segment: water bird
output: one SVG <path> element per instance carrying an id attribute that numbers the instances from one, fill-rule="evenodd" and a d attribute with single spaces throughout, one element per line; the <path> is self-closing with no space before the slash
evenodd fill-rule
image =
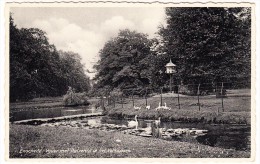
<path id="1" fill-rule="evenodd" d="M 147 105 L 146 108 L 148 110 L 150 110 L 151 106 L 149 105 Z"/>
<path id="2" fill-rule="evenodd" d="M 155 124 L 158 126 L 159 126 L 161 122 L 161 118 L 159 116 L 158 120 L 155 120 Z"/>
<path id="3" fill-rule="evenodd" d="M 142 108 L 140 107 L 134 106 L 135 111 L 136 110 L 140 110 Z"/>
<path id="4" fill-rule="evenodd" d="M 135 121 L 128 121 L 128 127 L 136 127 L 137 130 L 138 123 L 137 119 L 137 115 L 135 115 Z"/>
<path id="5" fill-rule="evenodd" d="M 157 108 L 156 109 L 156 110 L 160 110 L 162 107 L 160 101 L 159 104 Z"/>
<path id="6" fill-rule="evenodd" d="M 118 139 L 115 141 L 119 143 L 122 141 Z"/>
<path id="7" fill-rule="evenodd" d="M 161 103 L 159 101 L 159 106 L 155 109 L 158 110 L 162 109 L 171 110 L 171 108 L 169 106 L 168 108 L 166 103 L 165 101 L 164 106 L 161 106 Z"/>
<path id="8" fill-rule="evenodd" d="M 160 107 L 163 109 L 170 110 L 172 109 L 169 107 L 168 108 L 166 103 L 165 101 L 164 106 Z"/>

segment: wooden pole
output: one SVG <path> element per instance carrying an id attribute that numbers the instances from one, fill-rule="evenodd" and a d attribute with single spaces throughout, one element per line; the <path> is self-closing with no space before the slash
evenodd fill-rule
<path id="1" fill-rule="evenodd" d="M 217 97 L 217 83 L 215 83 L 215 89 L 216 99 Z"/>
<path id="2" fill-rule="evenodd" d="M 32 117 L 31 115 L 32 118 L 30 119 L 34 119 L 34 109 L 31 109 L 31 113 Z"/>
<path id="3" fill-rule="evenodd" d="M 104 99 L 102 94 L 101 101 L 101 108 L 103 112 L 104 110 Z"/>
<path id="4" fill-rule="evenodd" d="M 113 100 L 113 104 L 115 108 L 116 99 L 114 95 Z"/>
<path id="5" fill-rule="evenodd" d="M 162 105 L 162 86 L 161 88 L 160 96 L 161 102 L 161 107 Z"/>
<path id="6" fill-rule="evenodd" d="M 180 101 L 179 94 L 180 84 L 178 87 L 178 92 L 177 90 L 178 96 L 178 106 L 180 110 Z"/>
<path id="7" fill-rule="evenodd" d="M 121 99 L 122 109 L 123 107 L 123 97 L 122 95 Z"/>
<path id="8" fill-rule="evenodd" d="M 222 105 L 222 109 L 224 113 L 224 107 L 223 96 L 224 98 L 223 91 L 223 83 L 222 81 L 221 91 L 221 95 Z"/>
<path id="9" fill-rule="evenodd" d="M 170 93 L 172 93 L 172 74 L 170 74 Z"/>
<path id="10" fill-rule="evenodd" d="M 133 108 L 134 106 L 134 99 L 133 94 L 134 96 L 134 89 L 132 92 L 132 98 Z"/>
<path id="11" fill-rule="evenodd" d="M 198 86 L 197 94 L 198 100 L 199 112 L 200 110 L 200 101 L 199 96 L 200 92 L 199 88 L 200 90 L 200 83 Z"/>
<path id="12" fill-rule="evenodd" d="M 146 102 L 146 107 L 147 105 L 147 88 L 146 86 L 145 98 Z"/>

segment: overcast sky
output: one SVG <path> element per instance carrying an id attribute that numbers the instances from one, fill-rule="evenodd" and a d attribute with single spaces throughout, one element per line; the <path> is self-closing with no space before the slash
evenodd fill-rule
<path id="1" fill-rule="evenodd" d="M 155 32 L 157 32 L 159 24 L 164 24 L 165 19 L 164 8 L 128 8 L 124 7 L 120 8 L 60 8 L 53 7 L 45 8 L 30 8 L 10 8 L 13 15 L 14 21 L 18 28 L 24 27 L 28 28 L 35 27 L 44 30 L 47 34 L 50 43 L 55 45 L 58 50 L 71 51 L 78 53 L 81 55 L 87 69 L 92 70 L 92 66 L 98 61 L 98 52 L 111 37 L 117 36 L 119 29 L 123 29 L 127 28 L 131 30 L 134 30 L 148 34 L 150 38 L 155 36 Z M 89 74 L 90 77 L 93 77 L 93 74 Z"/>

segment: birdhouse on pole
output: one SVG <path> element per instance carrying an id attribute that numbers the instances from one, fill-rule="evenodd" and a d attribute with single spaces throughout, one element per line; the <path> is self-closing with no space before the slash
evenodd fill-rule
<path id="1" fill-rule="evenodd" d="M 166 66 L 166 73 L 168 74 L 172 74 L 176 73 L 176 68 L 175 70 L 176 65 L 172 63 L 171 59 L 170 58 L 170 62 L 166 64 L 165 68 Z"/>

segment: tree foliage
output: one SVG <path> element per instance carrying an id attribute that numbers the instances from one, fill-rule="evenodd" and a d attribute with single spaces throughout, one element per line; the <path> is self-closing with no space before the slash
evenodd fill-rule
<path id="1" fill-rule="evenodd" d="M 49 43 L 45 32 L 36 28 L 24 28 L 18 29 L 15 24 L 11 16 L 10 17 L 10 101 L 23 100 L 28 100 L 36 96 L 59 96 L 65 94 L 68 87 L 71 85 L 79 91 L 88 91 L 89 87 L 89 78 L 84 74 L 83 67 L 77 54 L 68 52 L 58 52 L 55 46 Z"/>
<path id="2" fill-rule="evenodd" d="M 88 92 L 91 86 L 90 85 L 90 80 L 88 76 L 86 76 L 84 68 L 84 66 L 81 62 L 82 59 L 80 55 L 76 53 L 72 52 L 69 52 L 59 51 L 61 67 L 61 71 L 63 72 L 63 76 L 66 80 L 66 85 L 64 86 L 70 86 L 74 88 L 75 88 L 76 91 L 83 91 Z"/>
<path id="3" fill-rule="evenodd" d="M 246 82 L 250 82 L 251 59 L 250 54 L 251 38 L 251 29 L 250 8 L 210 8 L 204 7 L 202 8 L 166 8 L 166 16 L 167 25 L 160 28 L 159 33 L 162 38 L 163 46 L 163 50 L 167 56 L 172 59 L 177 66 L 179 80 L 185 83 L 221 82 L 222 81 L 237 82 L 241 80 Z"/>
<path id="4" fill-rule="evenodd" d="M 150 55 L 150 51 L 151 41 L 147 37 L 147 35 L 133 31 L 127 30 L 123 30 L 119 32 L 117 37 L 113 38 L 106 43 L 103 48 L 99 53 L 100 59 L 95 66 L 98 73 L 95 77 L 96 82 L 98 83 L 94 86 L 99 90 L 105 89 L 111 91 L 116 88 L 123 90 L 142 87 L 149 85 L 150 82 L 149 77 L 146 73 L 147 62 L 146 57 Z"/>
<path id="5" fill-rule="evenodd" d="M 169 84 L 169 76 L 165 72 L 165 65 L 171 59 L 177 66 L 177 72 L 174 76 L 174 84 L 189 84 L 210 83 L 206 88 L 213 87 L 213 83 L 223 82 L 237 83 L 242 82 L 242 88 L 250 84 L 251 71 L 251 58 L 250 54 L 251 40 L 251 21 L 250 8 L 211 8 L 203 7 L 201 8 L 166 8 L 166 27 L 160 26 L 158 33 L 160 37 L 156 39 L 147 39 L 146 35 L 138 33 L 134 31 L 124 30 L 119 32 L 118 36 L 108 41 L 100 52 L 100 60 L 95 67 L 98 73 L 95 79 L 97 82 L 95 88 L 103 93 L 117 88 L 131 92 L 132 90 L 147 87 L 160 89 L 159 87 Z M 197 87 L 195 84 L 189 86 Z M 196 88 L 189 88 L 196 91 Z"/>

